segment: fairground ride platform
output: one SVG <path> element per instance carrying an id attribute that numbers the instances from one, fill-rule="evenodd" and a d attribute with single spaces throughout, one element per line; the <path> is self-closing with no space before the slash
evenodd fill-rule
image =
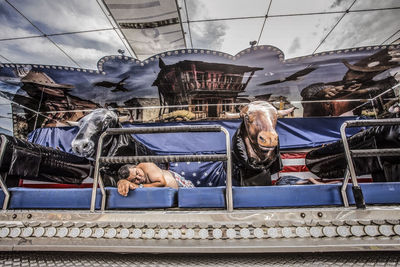
<path id="1" fill-rule="evenodd" d="M 368 206 L 364 209 L 331 207 L 284 209 L 269 209 L 237 210 L 230 212 L 223 210 L 189 210 L 173 209 L 161 210 L 107 211 L 103 212 L 46 210 L 8 210 L 0 213 L 0 251 L 50 251 L 137 253 L 236 253 L 313 252 L 366 251 L 400 251 L 400 206 Z"/>

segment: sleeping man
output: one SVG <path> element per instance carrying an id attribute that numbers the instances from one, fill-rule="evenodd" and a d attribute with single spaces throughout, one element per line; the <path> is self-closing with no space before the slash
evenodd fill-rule
<path id="1" fill-rule="evenodd" d="M 165 170 L 160 169 L 157 165 L 153 163 L 146 162 L 144 163 L 140 163 L 137 165 L 132 165 L 128 164 L 121 167 L 118 171 L 118 181 L 117 185 L 119 194 L 123 196 L 127 196 L 129 191 L 137 188 L 148 187 L 169 187 L 177 189 L 179 187 L 184 187 L 189 188 L 194 186 L 191 181 L 185 179 L 177 173 L 171 171 Z"/>

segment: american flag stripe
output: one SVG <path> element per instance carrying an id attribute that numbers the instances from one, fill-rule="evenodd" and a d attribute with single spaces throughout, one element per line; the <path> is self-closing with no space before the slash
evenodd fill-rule
<path id="1" fill-rule="evenodd" d="M 281 172 L 282 173 L 292 173 L 305 172 L 309 172 L 308 168 L 304 165 L 290 165 L 288 166 L 284 166 Z"/>
<path id="2" fill-rule="evenodd" d="M 279 177 L 284 176 L 295 176 L 304 179 L 312 178 L 319 179 L 319 177 L 314 174 L 310 172 L 280 172 L 279 175 Z"/>
<path id="3" fill-rule="evenodd" d="M 283 170 L 278 173 L 277 177 L 286 176 L 294 176 L 305 179 L 310 178 L 314 178 L 319 179 L 319 177 L 309 171 L 309 170 L 305 164 L 305 158 L 308 152 L 282 152 L 281 155 L 283 166 Z M 361 175 L 363 176 L 358 176 L 357 180 L 362 183 L 365 182 L 372 182 L 371 175 Z M 340 179 L 334 179 L 339 181 Z"/>
<path id="4" fill-rule="evenodd" d="M 301 165 L 305 165 L 305 159 L 303 158 L 296 158 L 292 159 L 282 159 L 282 162 L 284 166 Z"/>
<path id="5" fill-rule="evenodd" d="M 294 176 L 305 179 L 310 178 L 318 178 L 318 177 L 309 171 L 305 164 L 305 158 L 307 154 L 307 152 L 303 151 L 299 152 L 296 151 L 292 152 L 283 152 L 282 151 L 281 156 L 283 167 L 283 169 L 276 176 L 272 176 L 272 179 L 284 176 Z"/>
<path id="6" fill-rule="evenodd" d="M 91 178 L 86 178 L 80 185 L 72 184 L 63 184 L 55 183 L 51 182 L 37 181 L 26 179 L 20 179 L 19 185 L 20 187 L 35 188 L 91 188 L 93 185 L 93 179 Z"/>
<path id="7" fill-rule="evenodd" d="M 282 160 L 295 159 L 302 159 L 304 160 L 307 154 L 306 152 L 284 152 L 280 154 L 282 155 L 281 156 Z"/>
<path id="8" fill-rule="evenodd" d="M 307 153 L 301 152 L 287 152 L 285 153 L 281 153 L 281 157 L 282 161 L 284 167 L 280 173 L 281 174 L 280 176 L 287 175 L 298 176 L 296 177 L 304 178 L 317 177 L 309 171 L 305 164 L 305 158 Z"/>

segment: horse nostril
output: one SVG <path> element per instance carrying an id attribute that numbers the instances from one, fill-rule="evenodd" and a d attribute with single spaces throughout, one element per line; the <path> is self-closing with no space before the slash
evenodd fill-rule
<path id="1" fill-rule="evenodd" d="M 260 145 L 265 146 L 272 147 L 277 145 L 278 140 L 278 136 L 276 133 L 272 132 L 264 132 L 266 131 L 262 132 L 258 135 L 258 142 Z"/>

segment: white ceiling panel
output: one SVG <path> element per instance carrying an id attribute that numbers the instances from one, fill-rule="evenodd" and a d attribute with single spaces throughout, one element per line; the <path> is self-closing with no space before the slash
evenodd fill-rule
<path id="1" fill-rule="evenodd" d="M 313 13 L 332 12 L 337 12 L 344 11 L 350 7 L 354 0 L 344 0 L 340 1 L 334 0 L 300 0 L 302 1 L 296 0 L 282 0 L 276 1 L 276 0 L 272 2 L 268 15 L 280 15 Z"/>
<path id="2" fill-rule="evenodd" d="M 317 52 L 363 46 L 379 45 L 386 40 L 400 29 L 400 9 L 393 10 L 382 10 L 367 12 L 351 12 L 345 15 L 339 24 L 335 28 L 318 50 Z"/>
<path id="3" fill-rule="evenodd" d="M 187 48 L 193 48 L 193 45 L 191 39 L 191 32 L 189 30 L 189 24 L 187 23 L 182 23 L 183 31 L 184 31 L 184 35 L 187 46 Z"/>
<path id="4" fill-rule="evenodd" d="M 233 0 L 185 0 L 187 6 L 187 10 L 189 17 L 189 21 L 232 18 L 264 16 L 268 13 L 267 12 L 270 0 L 253 0 L 251 1 Z"/>
<path id="5" fill-rule="evenodd" d="M 176 5 L 175 0 L 134 0 L 136 1 L 128 0 L 107 0 L 103 3 L 105 3 L 112 14 L 114 18 L 118 23 L 123 22 L 135 22 L 139 23 L 144 22 L 151 22 L 171 19 L 172 18 L 178 17 L 178 13 Z"/>
<path id="6" fill-rule="evenodd" d="M 190 23 L 191 34 L 194 48 L 201 48 L 221 51 L 233 55 L 250 46 L 249 42 L 259 39 L 258 38 L 265 18 L 256 18 L 252 19 L 242 19 L 228 20 L 204 22 L 194 22 Z"/>
<path id="7" fill-rule="evenodd" d="M 128 41 L 132 46 L 136 54 L 139 59 L 144 59 L 143 55 L 152 55 L 170 50 L 185 48 L 185 41 L 183 37 L 181 26 L 178 24 L 154 28 L 138 29 L 122 29 Z"/>
<path id="8" fill-rule="evenodd" d="M 177 0 L 178 7 L 180 15 L 181 21 L 183 22 L 187 22 L 188 20 L 187 14 L 186 9 L 187 11 L 187 5 L 184 3 L 187 1 L 183 0 Z"/>
<path id="9" fill-rule="evenodd" d="M 265 24 L 264 29 L 259 42 L 260 45 L 271 45 L 275 46 L 283 51 L 285 56 L 285 59 L 312 54 L 314 50 L 340 18 L 342 14 L 326 14 L 322 15 L 313 15 L 290 17 L 278 17 L 268 18 Z"/>
<path id="10" fill-rule="evenodd" d="M 173 49 L 186 48 L 185 40 L 180 21 L 178 8 L 175 0 L 112 0 L 105 0 L 105 4 L 122 31 L 136 56 L 140 59 L 145 59 L 148 55 L 152 55 Z"/>
<path id="11" fill-rule="evenodd" d="M 379 0 L 381 1 L 373 0 L 361 0 L 363 1 L 358 0 L 352 7 L 350 10 L 364 10 L 382 8 L 387 8 L 400 7 L 400 1 L 398 0 Z"/>

